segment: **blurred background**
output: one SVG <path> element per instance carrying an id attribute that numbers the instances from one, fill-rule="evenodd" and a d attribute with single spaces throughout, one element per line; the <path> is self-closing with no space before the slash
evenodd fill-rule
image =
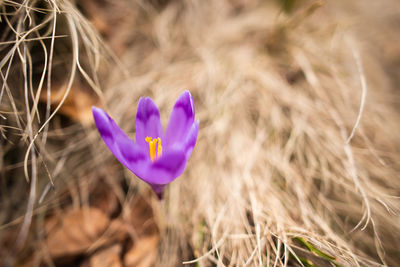
<path id="1" fill-rule="evenodd" d="M 345 266 L 395 266 L 400 260 L 400 176 L 400 105 L 400 6 L 397 0 L 372 1 L 274 0 L 75 0 L 50 0 L 10 1 L 0 1 L 0 261 L 2 266 Z M 196 146 L 184 173 L 167 188 L 164 201 L 159 201 L 149 187 L 118 162 L 102 141 L 95 127 L 91 111 L 92 106 L 102 107 L 133 140 L 135 132 L 136 107 L 140 96 L 151 96 L 160 109 L 162 122 L 165 127 L 174 102 L 184 89 L 192 93 L 200 129 Z"/>

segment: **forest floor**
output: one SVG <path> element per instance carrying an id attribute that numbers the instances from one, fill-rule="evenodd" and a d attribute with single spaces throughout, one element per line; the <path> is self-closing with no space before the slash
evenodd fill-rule
<path id="1" fill-rule="evenodd" d="M 2 76 L 0 98 L 0 263 L 4 266 L 227 266 L 395 266 L 400 260 L 400 104 L 400 6 L 397 0 L 372 1 L 254 0 L 190 1 L 168 0 L 115 0 L 38 1 L 0 1 L 0 68 Z M 160 202 L 149 186 L 120 164 L 104 144 L 94 124 L 91 108 L 97 106 L 105 109 L 126 133 L 133 138 L 137 103 L 140 97 L 150 96 L 159 107 L 164 128 L 176 98 L 185 90 L 191 91 L 200 128 L 196 146 L 183 174 L 167 188 L 165 198 Z"/>

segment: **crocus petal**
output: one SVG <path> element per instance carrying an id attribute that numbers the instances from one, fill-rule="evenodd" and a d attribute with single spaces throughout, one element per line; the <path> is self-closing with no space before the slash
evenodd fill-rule
<path id="1" fill-rule="evenodd" d="M 192 125 L 191 127 L 184 143 L 184 148 L 186 156 L 186 159 L 190 159 L 189 158 L 193 150 L 196 143 L 199 129 L 199 120 L 196 120 Z"/>
<path id="2" fill-rule="evenodd" d="M 179 176 L 184 170 L 186 163 L 186 154 L 184 150 L 176 149 L 178 150 L 172 149 L 164 151 L 161 157 L 153 163 L 148 165 L 145 173 L 141 179 L 145 181 L 151 185 L 165 185 L 171 182 Z"/>
<path id="3" fill-rule="evenodd" d="M 174 106 L 166 129 L 165 136 L 164 140 L 167 147 L 173 147 L 178 144 L 182 144 L 182 141 L 185 140 L 187 135 L 190 130 L 194 120 L 195 113 L 193 101 L 192 97 L 189 91 L 184 91 L 180 96 L 176 102 Z"/>
<path id="4" fill-rule="evenodd" d="M 135 125 L 136 131 L 136 142 L 148 155 L 149 153 L 148 144 L 145 140 L 146 137 L 150 137 L 155 138 L 159 137 L 162 138 L 163 136 L 163 132 L 161 123 L 159 110 L 151 98 L 147 97 L 145 98 L 140 98 L 138 103 L 136 119 Z"/>
<path id="5" fill-rule="evenodd" d="M 144 177 L 146 173 L 147 166 L 152 164 L 149 158 L 143 150 L 136 144 L 131 140 L 125 140 L 127 139 L 118 141 L 121 154 L 124 159 L 126 163 L 125 166 L 138 177 Z"/>
<path id="6" fill-rule="evenodd" d="M 103 140 L 110 150 L 121 163 L 136 174 L 140 170 L 140 166 L 144 163 L 148 161 L 146 156 L 142 149 L 133 142 L 121 129 L 115 122 L 105 111 L 101 109 L 96 107 L 92 107 L 92 110 L 96 125 L 101 136 Z"/>

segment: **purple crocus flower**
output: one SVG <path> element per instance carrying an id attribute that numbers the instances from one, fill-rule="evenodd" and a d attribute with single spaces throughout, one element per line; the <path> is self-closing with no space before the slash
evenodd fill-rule
<path id="1" fill-rule="evenodd" d="M 159 111 L 152 99 L 148 97 L 140 98 L 138 103 L 135 127 L 136 127 L 136 143 L 128 137 L 105 111 L 96 107 L 91 107 L 97 128 L 104 142 L 119 161 L 137 176 L 151 186 L 159 198 L 162 199 L 164 189 L 168 184 L 181 175 L 191 154 L 196 143 L 199 126 L 199 120 L 194 121 L 195 114 L 193 100 L 189 91 L 184 91 L 177 100 L 173 108 L 165 133 L 161 124 Z"/>

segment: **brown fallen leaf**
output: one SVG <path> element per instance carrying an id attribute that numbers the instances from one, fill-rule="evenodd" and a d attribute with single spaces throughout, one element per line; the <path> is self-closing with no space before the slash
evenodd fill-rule
<path id="1" fill-rule="evenodd" d="M 59 112 L 74 121 L 79 122 L 86 126 L 91 125 L 93 122 L 91 107 L 94 105 L 98 105 L 99 100 L 97 96 L 88 89 L 84 88 L 82 84 L 78 82 L 75 82 L 72 87 L 67 97 L 60 108 Z M 66 84 L 54 84 L 51 89 L 50 100 L 51 107 L 54 108 L 58 106 L 62 100 L 66 91 Z M 47 90 L 43 90 L 39 98 L 40 102 L 46 104 L 47 102 Z"/>
<path id="2" fill-rule="evenodd" d="M 118 197 L 116 193 L 111 186 L 104 182 L 105 181 L 96 182 L 94 187 L 90 188 L 90 206 L 95 207 L 101 210 L 102 212 L 111 217 L 114 214 L 118 212 L 119 204 Z M 110 168 L 111 168 L 116 165 L 111 165 Z M 96 172 L 95 175 L 99 175 Z"/>
<path id="3" fill-rule="evenodd" d="M 108 247 L 97 252 L 90 257 L 89 264 L 90 267 L 122 267 L 122 262 L 120 256 L 121 251 L 123 247 L 119 244 L 115 244 L 115 245 Z"/>
<path id="4" fill-rule="evenodd" d="M 81 6 L 83 10 L 82 10 L 85 15 L 90 21 L 94 27 L 98 32 L 104 36 L 108 36 L 112 30 L 111 24 L 110 24 L 108 20 L 110 15 L 106 12 L 109 10 L 109 5 L 111 5 L 111 3 L 107 3 L 107 1 L 85 0 L 81 1 L 79 1 Z"/>
<path id="5" fill-rule="evenodd" d="M 158 232 L 158 229 L 154 217 L 153 213 L 152 208 L 147 200 L 140 196 L 135 198 L 128 202 L 128 204 L 123 207 L 123 218 L 126 223 L 128 223 L 131 228 L 135 231 L 136 235 L 152 235 Z"/>
<path id="6" fill-rule="evenodd" d="M 88 249 L 88 253 L 89 253 L 98 249 L 98 248 L 106 246 L 113 243 L 122 243 L 128 236 L 127 228 L 125 223 L 123 223 L 121 219 L 113 219 L 103 234 L 91 245 Z"/>
<path id="7" fill-rule="evenodd" d="M 145 236 L 137 240 L 136 241 L 131 249 L 128 250 L 124 257 L 124 266 L 128 267 L 132 266 L 139 267 L 145 267 L 152 266 L 156 260 L 157 254 L 157 250 L 159 239 L 159 235 L 153 235 L 149 236 Z"/>
<path id="8" fill-rule="evenodd" d="M 104 232 L 109 224 L 109 219 L 99 210 L 95 208 L 86 208 L 88 209 L 71 210 L 62 215 L 51 218 L 46 223 L 46 230 L 47 234 L 46 243 L 50 256 L 54 259 L 58 258 L 75 256 L 85 252 Z"/>
<path id="9" fill-rule="evenodd" d="M 97 0 L 80 0 L 79 3 L 82 11 L 89 20 L 96 30 L 100 33 L 107 44 L 117 55 L 121 56 L 127 49 L 134 39 L 135 35 L 133 34 L 132 27 L 134 28 L 138 24 L 137 20 L 139 19 L 140 9 L 132 8 L 132 3 L 125 0 L 115 0 L 111 1 Z"/>

